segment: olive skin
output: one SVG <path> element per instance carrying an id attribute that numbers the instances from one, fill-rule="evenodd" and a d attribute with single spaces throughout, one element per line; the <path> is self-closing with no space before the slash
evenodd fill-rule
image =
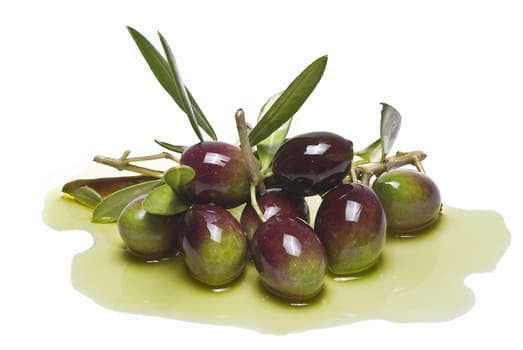
<path id="1" fill-rule="evenodd" d="M 284 299 L 292 301 L 305 301 L 317 295 L 322 290 L 326 269 L 325 253 L 320 241 L 311 228 L 306 222 L 298 218 L 284 215 L 275 215 L 260 225 L 253 237 L 252 246 L 253 261 L 263 285 L 272 293 Z"/>
<path id="2" fill-rule="evenodd" d="M 418 231 L 434 223 L 439 217 L 442 203 L 440 191 L 435 183 L 430 177 L 425 174 L 412 169 L 398 168 L 382 174 L 375 180 L 372 186 L 382 203 L 386 213 L 388 224 L 388 231 L 395 233 L 408 233 Z"/>
<path id="3" fill-rule="evenodd" d="M 385 244 L 387 223 L 384 210 L 379 199 L 369 186 L 361 184 L 342 184 L 331 191 L 323 198 L 318 209 L 314 225 L 314 229 L 326 251 L 329 271 L 338 275 L 348 275 L 364 271 L 378 262 Z"/>
<path id="4" fill-rule="evenodd" d="M 179 190 L 182 195 L 188 202 L 201 204 L 210 203 L 217 204 L 225 208 L 230 208 L 235 207 L 245 202 L 249 198 L 250 179 L 247 164 L 243 156 L 240 148 L 234 145 L 218 141 L 204 141 L 188 147 L 182 154 L 180 160 L 180 164 L 192 167 L 195 172 L 195 178 L 186 184 L 181 186 Z"/>
<path id="5" fill-rule="evenodd" d="M 183 215 L 167 216 L 155 215 L 147 213 L 143 208 L 142 203 L 146 196 L 145 194 L 136 198 L 126 205 L 122 211 L 117 221 L 117 225 L 118 231 L 129 252 L 145 260 L 151 261 L 164 259 L 176 255 L 179 251 L 179 235 L 183 228 Z"/>
<path id="6" fill-rule="evenodd" d="M 279 188 L 270 188 L 262 195 L 257 196 L 257 203 L 263 215 L 266 220 L 275 215 L 284 215 L 298 217 L 308 222 L 310 217 L 309 207 L 304 198 L 290 194 Z M 256 230 L 262 222 L 250 202 L 248 202 L 243 209 L 240 219 L 240 224 L 247 237 L 248 242 L 251 242 L 254 234 Z"/>
<path id="7" fill-rule="evenodd" d="M 339 135 L 329 132 L 310 132 L 293 137 L 282 144 L 274 156 L 272 168 L 275 181 L 286 191 L 303 196 L 309 196 L 324 193 L 341 183 L 350 168 L 353 158 L 353 143 Z"/>
<path id="8" fill-rule="evenodd" d="M 183 231 L 181 248 L 185 264 L 193 278 L 210 286 L 220 286 L 231 282 L 241 275 L 244 269 L 246 261 L 247 245 L 246 238 L 240 227 L 239 222 L 225 209 L 215 204 L 195 204 L 185 212 L 184 222 L 185 226 Z"/>

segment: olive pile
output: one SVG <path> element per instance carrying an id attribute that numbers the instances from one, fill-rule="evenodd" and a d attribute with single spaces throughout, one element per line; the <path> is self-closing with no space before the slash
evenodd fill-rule
<path id="1" fill-rule="evenodd" d="M 277 95 L 264 110 L 258 123 L 250 132 L 237 120 L 241 146 L 214 140 L 201 140 L 188 148 L 158 142 L 164 147 L 182 153 L 176 166 L 158 173 L 141 171 L 145 176 L 114 178 L 113 184 L 105 179 L 68 183 L 62 191 L 94 209 L 94 222 L 116 222 L 119 233 L 129 252 L 147 261 L 156 261 L 181 255 L 190 276 L 206 285 L 216 287 L 231 283 L 241 276 L 247 264 L 253 263 L 264 286 L 272 293 L 287 300 L 300 301 L 311 299 L 322 290 L 328 270 L 334 276 L 347 276 L 364 271 L 377 263 L 385 247 L 387 232 L 401 234 L 420 230 L 435 222 L 440 215 L 441 199 L 437 186 L 422 170 L 419 156 L 400 155 L 385 158 L 399 129 L 399 114 L 391 106 L 383 105 L 380 139 L 363 151 L 355 152 L 352 141 L 332 132 L 311 132 L 287 138 L 289 122 L 297 108 L 283 108 L 301 105 L 308 95 L 298 102 L 284 92 Z M 290 85 L 294 91 L 301 89 L 312 91 L 324 70 L 325 58 L 316 61 Z M 202 115 L 193 112 L 200 111 L 184 86 L 185 94 L 171 94 L 191 120 L 213 136 L 213 131 Z M 157 53 L 143 36 L 130 27 L 129 29 L 146 60 Z M 312 222 L 306 197 L 317 196 L 322 200 Z M 168 77 L 176 81 L 178 74 L 172 57 L 163 61 L 173 74 Z M 129 160 L 122 156 L 117 167 L 125 170 Z M 307 81 L 315 69 L 319 71 L 314 82 Z M 233 216 L 231 208 L 241 208 L 241 215 Z M 405 168 L 407 164 L 416 165 L 418 171 Z M 267 158 L 266 146 L 272 150 Z M 100 162 L 115 166 L 105 159 Z M 163 152 L 161 157 L 172 158 Z M 106 191 L 100 196 L 102 186 Z M 160 35 L 164 47 L 168 47 Z M 362 159 L 354 160 L 356 154 Z"/>

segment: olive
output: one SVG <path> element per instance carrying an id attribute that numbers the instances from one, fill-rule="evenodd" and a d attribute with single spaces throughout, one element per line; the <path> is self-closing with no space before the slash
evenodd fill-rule
<path id="1" fill-rule="evenodd" d="M 205 284 L 212 286 L 220 286 L 231 282 L 241 275 L 245 267 L 247 247 L 246 238 L 240 227 L 239 222 L 225 209 L 220 206 L 212 204 L 195 204 L 185 212 L 184 222 L 185 226 L 182 237 L 182 250 L 184 261 L 192 277 Z"/>
<path id="2" fill-rule="evenodd" d="M 272 167 L 274 179 L 286 191 L 300 195 L 307 196 L 324 193 L 341 183 L 350 168 L 353 158 L 353 143 L 339 135 L 329 132 L 310 132 L 293 137 L 282 144 L 277 151 L 274 157 Z"/>
<path id="3" fill-rule="evenodd" d="M 439 217 L 442 203 L 439 189 L 433 180 L 425 174 L 415 170 L 403 168 L 399 168 L 381 174 L 374 182 L 372 187 L 382 202 L 387 218 L 389 232 L 406 233 L 417 231 L 427 227 L 436 221 Z"/>
<path id="4" fill-rule="evenodd" d="M 278 296 L 291 301 L 305 301 L 315 296 L 322 290 L 326 269 L 325 254 L 321 243 L 309 225 L 301 219 L 294 217 L 282 215 L 275 215 L 259 226 L 253 237 L 252 246 L 253 261 L 263 285 L 272 293 Z"/>
<path id="5" fill-rule="evenodd" d="M 386 218 L 384 210 L 378 197 L 368 185 L 354 184 L 341 184 L 324 196 L 319 206 L 315 220 L 314 229 L 326 251 L 329 270 L 334 274 L 343 275 L 348 275 L 366 270 L 378 261 L 384 247 L 386 236 Z"/>
<path id="6" fill-rule="evenodd" d="M 183 215 L 165 216 L 149 214 L 144 209 L 142 205 L 146 195 L 141 195 L 127 204 L 122 211 L 117 221 L 117 225 L 118 231 L 129 252 L 146 260 L 158 260 L 170 257 L 178 253 L 179 249 L 179 240 L 178 236 L 183 227 Z"/>
<path id="7" fill-rule="evenodd" d="M 248 167 L 240 148 L 234 145 L 218 141 L 204 141 L 188 147 L 182 154 L 180 160 L 180 164 L 189 166 L 195 170 L 195 177 L 188 183 L 181 186 L 179 190 L 182 195 L 188 202 L 201 204 L 210 203 L 217 204 L 225 208 L 230 208 L 235 207 L 245 202 L 249 196 L 250 180 Z"/>
<path id="8" fill-rule="evenodd" d="M 285 215 L 298 217 L 308 222 L 310 214 L 308 205 L 304 198 L 302 197 L 291 194 L 279 188 L 270 188 L 262 195 L 257 196 L 257 203 L 263 215 L 266 220 L 275 215 Z M 255 231 L 262 222 L 250 202 L 248 202 L 243 209 L 240 219 L 241 226 L 246 235 L 249 243 L 251 242 Z"/>

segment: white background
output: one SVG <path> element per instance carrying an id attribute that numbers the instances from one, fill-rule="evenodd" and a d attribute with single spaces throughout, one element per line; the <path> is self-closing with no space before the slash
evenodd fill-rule
<path id="1" fill-rule="evenodd" d="M 266 347 L 325 347 L 325 343 L 350 348 L 472 348 L 479 345 L 508 349 L 521 347 L 521 269 L 522 263 L 520 157 L 521 131 L 523 14 L 517 1 L 195 1 L 20 1 L 0 4 L 0 97 L 3 212 L 1 230 L 0 317 L 2 321 L 0 348 L 25 348 L 29 346 L 81 348 L 175 348 L 188 341 L 197 346 Z M 45 194 L 90 167 L 93 154 L 117 155 L 129 147 L 136 155 L 157 152 L 154 137 L 182 145 L 196 141 L 185 118 L 155 80 L 124 27 L 131 25 L 156 42 L 156 30 L 161 31 L 173 47 L 185 82 L 214 125 L 221 140 L 236 141 L 233 113 L 241 106 L 253 122 L 262 103 L 272 94 L 284 88 L 310 61 L 328 53 L 328 68 L 316 91 L 299 112 L 290 133 L 326 129 L 342 133 L 360 148 L 377 138 L 380 102 L 392 103 L 403 115 L 403 124 L 396 147 L 404 150 L 423 149 L 429 156 L 424 167 L 441 186 L 445 202 L 457 207 L 495 210 L 501 213 L 512 235 L 511 245 L 493 272 L 471 275 L 465 282 L 475 293 L 476 303 L 472 310 L 456 319 L 440 323 L 397 323 L 371 320 L 341 327 L 274 337 L 236 328 L 201 325 L 111 311 L 96 304 L 70 286 L 70 271 L 73 255 L 91 246 L 88 233 L 59 234 L 43 224 L 41 217 Z"/>

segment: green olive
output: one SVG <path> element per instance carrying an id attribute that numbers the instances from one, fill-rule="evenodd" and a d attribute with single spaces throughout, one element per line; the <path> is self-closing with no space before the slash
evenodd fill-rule
<path id="1" fill-rule="evenodd" d="M 142 204 L 147 195 L 143 195 L 134 199 L 124 208 L 119 217 L 117 224 L 119 233 L 127 248 L 127 250 L 137 256 L 146 260 L 158 260 L 168 258 L 177 254 L 179 250 L 179 232 L 183 226 L 183 214 L 171 216 L 154 215 L 146 212 Z"/>

